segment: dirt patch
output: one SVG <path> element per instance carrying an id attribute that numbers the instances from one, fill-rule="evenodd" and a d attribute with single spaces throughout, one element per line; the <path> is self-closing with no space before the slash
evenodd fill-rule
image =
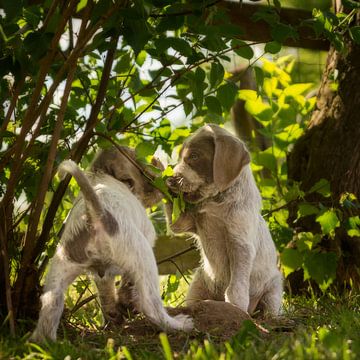
<path id="1" fill-rule="evenodd" d="M 205 333 L 219 338 L 219 341 L 223 341 L 228 339 L 235 335 L 240 329 L 245 319 L 246 320 L 251 320 L 250 316 L 236 307 L 228 303 L 219 301 L 208 300 L 206 301 L 201 301 L 190 307 L 167 308 L 168 313 L 173 316 L 181 313 L 189 315 L 194 319 L 195 330 L 189 335 L 199 335 L 199 333 Z M 148 336 L 151 334 L 157 334 L 161 330 L 147 320 L 146 318 L 137 318 L 127 321 L 124 325 L 122 333 L 123 335 L 127 334 L 131 336 Z M 260 326 L 256 325 L 261 333 L 266 333 L 266 331 Z M 176 336 L 188 336 L 180 333 Z M 170 334 L 169 337 L 173 337 L 174 334 Z"/>

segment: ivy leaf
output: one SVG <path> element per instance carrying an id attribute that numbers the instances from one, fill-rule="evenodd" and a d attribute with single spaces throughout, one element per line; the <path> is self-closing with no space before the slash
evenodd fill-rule
<path id="1" fill-rule="evenodd" d="M 328 210 L 324 212 L 316 218 L 316 222 L 320 224 L 322 231 L 324 234 L 329 235 L 327 234 L 333 235 L 334 233 L 335 228 L 339 227 L 340 226 L 340 222 L 338 217 L 336 214 L 335 210 L 331 209 Z"/>
<path id="2" fill-rule="evenodd" d="M 280 257 L 281 262 L 281 266 L 285 276 L 286 277 L 293 272 L 300 268 L 303 262 L 303 256 L 298 250 L 289 248 L 285 248 L 281 254 Z"/>

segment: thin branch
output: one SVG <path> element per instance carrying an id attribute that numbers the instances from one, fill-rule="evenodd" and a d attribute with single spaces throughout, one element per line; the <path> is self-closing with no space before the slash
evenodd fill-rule
<path id="1" fill-rule="evenodd" d="M 74 63 L 68 74 L 57 119 L 51 141 L 47 159 L 44 170 L 44 174 L 38 188 L 36 197 L 33 203 L 32 210 L 29 219 L 29 225 L 25 237 L 23 252 L 21 260 L 21 272 L 16 283 L 16 288 L 15 295 L 17 301 L 19 295 L 19 289 L 22 289 L 24 279 L 27 273 L 26 269 L 31 263 L 31 259 L 35 243 L 38 226 L 48 186 L 52 176 L 53 168 L 58 144 L 63 126 L 64 118 L 71 89 L 76 70 L 76 63 Z"/>
<path id="2" fill-rule="evenodd" d="M 5 284 L 6 300 L 10 328 L 10 332 L 13 337 L 15 336 L 15 326 L 14 311 L 12 297 L 11 292 L 11 288 L 9 270 L 9 260 L 6 241 L 6 223 L 4 228 L 0 225 L 0 246 L 1 254 L 3 261 L 3 267 Z M 1 207 L 0 210 L 4 210 Z"/>
<path id="3" fill-rule="evenodd" d="M 195 9 L 189 10 L 185 10 L 180 12 L 163 14 L 150 14 L 149 16 L 153 18 L 173 17 L 179 16 L 183 16 L 190 15 L 194 14 L 200 10 L 197 8 Z M 207 9 L 214 6 L 219 3 L 223 1 L 224 0 L 216 0 L 204 6 L 203 6 L 201 10 Z"/>
<path id="4" fill-rule="evenodd" d="M 93 130 L 99 121 L 98 116 L 105 98 L 107 86 L 110 76 L 112 66 L 114 59 L 116 47 L 118 39 L 118 35 L 114 35 L 111 41 L 112 46 L 108 51 L 103 70 L 95 103 L 91 110 L 84 134 L 82 136 L 78 142 L 71 151 L 70 156 L 75 162 L 79 162 L 85 151 L 90 140 L 93 135 Z M 66 177 L 59 185 L 53 196 L 44 221 L 42 231 L 38 239 L 37 245 L 34 251 L 33 256 L 33 261 L 43 249 L 48 239 L 57 210 L 70 180 L 70 177 Z"/>
<path id="5" fill-rule="evenodd" d="M 179 257 L 180 256 L 196 249 L 196 247 L 195 245 L 191 245 L 191 246 L 172 255 L 160 260 L 160 261 L 157 262 L 157 265 L 159 265 L 165 262 L 171 261 L 175 258 Z"/>
<path id="6" fill-rule="evenodd" d="M 6 131 L 9 122 L 16 106 L 20 92 L 23 86 L 25 81 L 23 77 L 18 83 L 15 88 L 15 92 L 12 96 L 10 104 L 4 120 L 1 126 L 0 131 L 0 150 L 2 146 L 3 137 L 2 133 Z"/>

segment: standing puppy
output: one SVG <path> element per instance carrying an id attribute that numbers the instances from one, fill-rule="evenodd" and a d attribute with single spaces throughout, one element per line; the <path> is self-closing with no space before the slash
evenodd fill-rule
<path id="1" fill-rule="evenodd" d="M 182 193 L 185 201 L 193 204 L 170 226 L 174 232 L 188 232 L 196 234 L 198 246 L 201 252 L 202 262 L 190 286 L 186 301 L 188 305 L 202 299 L 224 300 L 251 314 L 258 308 L 271 315 L 278 315 L 282 300 L 282 277 L 277 267 L 277 259 L 276 250 L 269 231 L 260 213 L 261 207 L 261 198 L 249 165 L 250 159 L 249 153 L 242 142 L 225 130 L 216 125 L 206 125 L 194 133 L 184 144 L 181 150 L 179 162 L 174 169 L 174 176 L 168 179 L 168 185 L 173 192 Z M 170 205 L 166 211 L 171 214 Z"/>
<path id="2" fill-rule="evenodd" d="M 89 273 L 93 275 L 99 291 L 102 309 L 106 317 L 116 317 L 118 295 L 115 290 L 114 277 L 119 274 L 135 289 L 128 303 L 133 303 L 135 294 L 135 307 L 142 312 L 153 322 L 165 330 L 191 330 L 192 322 L 189 317 L 182 315 L 174 317 L 169 316 L 164 308 L 159 294 L 157 266 L 152 248 L 155 238 L 154 228 L 146 213 L 144 206 L 152 205 L 160 200 L 161 194 L 146 182 L 140 170 L 128 159 L 129 155 L 135 162 L 135 152 L 123 146 L 121 154 L 117 149 L 103 150 L 93 163 L 90 171 L 86 176 L 73 161 L 64 161 L 60 166 L 59 170 L 62 174 L 69 173 L 74 176 L 80 187 L 82 193 L 77 200 L 68 218 L 56 253 L 51 262 L 44 286 L 44 291 L 41 298 L 42 304 L 38 323 L 30 340 L 39 342 L 46 338 L 54 340 L 64 305 L 64 292 L 73 280 L 80 274 Z M 124 151 L 128 156 L 124 156 Z"/>

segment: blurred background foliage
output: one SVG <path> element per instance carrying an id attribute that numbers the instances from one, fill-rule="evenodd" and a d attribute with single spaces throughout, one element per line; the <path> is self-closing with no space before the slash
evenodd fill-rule
<path id="1" fill-rule="evenodd" d="M 357 208 L 356 195 L 344 194 L 338 208 L 318 200 L 313 202 L 306 200 L 307 194 L 316 193 L 324 199 L 331 197 L 330 183 L 322 178 L 305 191 L 300 183 L 288 180 L 287 158 L 294 145 L 307 129 L 326 61 L 327 51 L 287 47 L 287 39 L 301 39 L 297 28 L 304 25 L 282 23 L 281 5 L 309 10 L 308 26 L 313 37 L 331 41 L 341 52 L 349 32 L 354 43 L 359 43 L 359 31 L 352 21 L 356 11 L 355 5 L 349 14 L 330 12 L 330 1 L 264 1 L 257 18 L 266 21 L 271 30 L 271 37 L 267 42 L 243 39 L 241 25 L 230 21 L 226 9 L 215 1 L 172 1 L 164 0 L 130 1 L 90 0 L 46 1 L 1 0 L 0 5 L 0 141 L 0 235 L 2 248 L 0 286 L 0 316 L 5 319 L 10 308 L 15 316 L 35 316 L 37 303 L 31 300 L 38 298 L 41 280 L 58 241 L 58 233 L 78 191 L 76 182 L 67 180 L 60 182 L 55 174 L 58 163 L 70 157 L 86 168 L 100 148 L 113 146 L 111 141 L 136 148 L 138 159 L 148 162 L 155 153 L 169 166 L 175 164 L 180 146 L 191 133 L 207 122 L 222 124 L 245 140 L 252 154 L 252 167 L 264 201 L 263 211 L 279 251 L 285 277 L 302 268 L 304 280 L 310 279 L 324 292 L 335 279 L 338 260 L 342 254 L 331 251 L 324 245 L 324 240 L 334 238 L 337 227 L 345 227 L 349 236 L 359 237 L 360 227 L 359 215 L 343 216 L 340 208 Z M 295 231 L 301 219 L 312 215 L 319 226 L 315 232 Z M 160 207 L 148 210 L 160 234 L 166 233 L 166 227 Z M 240 6 L 255 2 L 244 2 Z"/>

